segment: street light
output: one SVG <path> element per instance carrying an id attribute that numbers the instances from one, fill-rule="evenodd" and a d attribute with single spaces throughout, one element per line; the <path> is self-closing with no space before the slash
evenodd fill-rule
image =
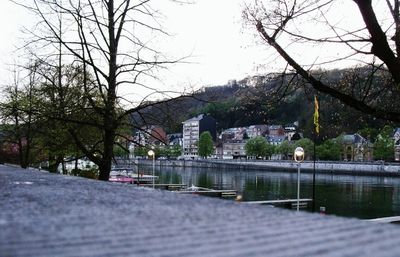
<path id="1" fill-rule="evenodd" d="M 300 193 L 300 167 L 301 163 L 304 159 L 304 149 L 301 147 L 297 147 L 294 152 L 294 159 L 298 164 L 297 182 L 297 211 L 299 211 Z"/>
<path id="2" fill-rule="evenodd" d="M 155 173 L 154 175 L 155 171 L 155 152 L 153 150 L 149 150 L 148 153 L 148 155 L 152 157 L 152 175 L 153 189 L 155 188 L 154 181 Z"/>

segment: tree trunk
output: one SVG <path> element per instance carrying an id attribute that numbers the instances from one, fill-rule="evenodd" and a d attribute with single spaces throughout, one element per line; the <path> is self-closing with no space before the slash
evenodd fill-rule
<path id="1" fill-rule="evenodd" d="M 62 163 L 64 157 L 60 156 L 49 155 L 49 164 L 48 169 L 50 173 L 57 173 L 59 164 Z"/>
<path id="2" fill-rule="evenodd" d="M 103 157 L 99 167 L 99 178 L 97 179 L 104 181 L 108 181 L 111 169 L 112 160 L 113 154 L 113 148 L 115 136 L 115 129 L 110 129 L 112 130 L 105 130 L 104 147 Z"/>
<path id="3" fill-rule="evenodd" d="M 21 167 L 21 168 L 26 169 L 28 167 L 28 163 L 27 163 L 25 154 L 24 149 L 23 143 L 21 139 L 18 139 L 18 145 L 19 159 L 19 163 Z"/>
<path id="4" fill-rule="evenodd" d="M 113 155 L 113 149 L 115 137 L 116 129 L 116 115 L 115 111 L 116 93 L 116 85 L 117 63 L 117 58 L 118 42 L 115 36 L 114 4 L 113 0 L 108 1 L 108 24 L 109 48 L 110 56 L 109 63 L 107 99 L 105 107 L 104 120 L 104 145 L 103 156 L 101 162 L 99 166 L 99 180 L 105 181 L 109 181 L 109 175 L 111 170 L 111 166 Z"/>

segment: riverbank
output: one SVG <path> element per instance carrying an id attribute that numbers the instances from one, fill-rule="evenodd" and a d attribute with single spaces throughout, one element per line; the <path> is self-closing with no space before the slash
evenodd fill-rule
<path id="1" fill-rule="evenodd" d="M 247 160 L 214 160 L 156 160 L 156 165 L 159 166 L 186 167 L 191 167 L 221 169 L 257 170 L 275 171 L 273 170 L 282 171 L 297 171 L 298 164 L 293 161 L 269 161 Z M 400 164 L 394 163 L 384 163 L 380 162 L 372 163 L 350 162 L 331 162 L 319 161 L 315 163 L 315 169 L 317 173 L 346 174 L 361 175 L 384 176 L 400 176 Z M 313 172 L 314 168 L 314 162 L 306 161 L 300 164 L 302 172 Z M 152 161 L 148 160 L 137 160 L 138 165 L 152 165 Z"/>

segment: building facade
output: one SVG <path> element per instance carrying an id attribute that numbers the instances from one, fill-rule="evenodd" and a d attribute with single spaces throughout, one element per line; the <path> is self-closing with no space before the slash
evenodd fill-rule
<path id="1" fill-rule="evenodd" d="M 212 137 L 214 142 L 216 141 L 216 122 L 214 118 L 207 115 L 201 114 L 197 116 L 183 122 L 183 158 L 198 158 L 198 146 L 197 146 L 200 135 L 205 131 L 209 131 Z"/>
<path id="2" fill-rule="evenodd" d="M 237 159 L 246 158 L 246 152 L 245 147 L 246 141 L 244 140 L 229 140 L 223 143 L 223 153 L 222 158 L 225 159 Z"/>
<path id="3" fill-rule="evenodd" d="M 246 127 L 246 133 L 249 138 L 253 138 L 258 136 L 262 136 L 263 137 L 269 133 L 268 129 L 269 129 L 268 125 L 264 125 L 262 124 L 260 125 L 252 125 L 248 127 Z"/>
<path id="4" fill-rule="evenodd" d="M 168 139 L 167 135 L 165 131 L 162 127 L 154 125 L 147 125 L 142 127 L 137 131 L 135 136 L 135 140 L 139 145 L 143 146 L 150 145 L 157 146 L 164 145 L 168 145 Z"/>
<path id="5" fill-rule="evenodd" d="M 183 137 L 182 133 L 176 133 L 172 134 L 169 134 L 167 135 L 170 147 L 171 146 L 177 145 L 182 146 L 183 144 Z"/>
<path id="6" fill-rule="evenodd" d="M 396 128 L 394 132 L 394 137 L 393 135 L 394 143 L 394 160 L 398 162 L 399 160 L 400 162 L 400 128 Z"/>
<path id="7" fill-rule="evenodd" d="M 357 133 L 355 134 L 344 135 L 342 140 L 343 154 L 342 159 L 346 161 L 372 161 L 373 159 L 373 144 L 369 141 Z"/>

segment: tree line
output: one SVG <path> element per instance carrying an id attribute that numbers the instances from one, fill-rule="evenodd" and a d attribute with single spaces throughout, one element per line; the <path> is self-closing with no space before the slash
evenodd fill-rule
<path id="1" fill-rule="evenodd" d="M 308 138 L 302 138 L 298 140 L 294 140 L 290 141 L 286 140 L 277 145 L 269 144 L 265 137 L 257 136 L 246 140 L 244 147 L 247 157 L 259 159 L 271 159 L 273 155 L 277 154 L 281 156 L 282 159 L 286 160 L 291 158 L 296 147 L 302 147 L 306 155 L 306 159 L 311 160 L 315 158 L 319 160 L 325 160 L 336 161 L 343 160 L 344 154 L 344 135 L 341 135 L 335 138 L 328 139 L 319 144 L 314 146 L 314 141 Z M 377 131 L 376 137 L 374 137 L 373 155 L 375 160 L 393 161 L 394 157 L 394 151 L 393 128 L 389 126 L 385 126 L 379 131 Z M 198 143 L 198 153 L 200 157 L 206 158 L 214 154 L 214 144 L 211 136 L 209 132 L 205 130 L 200 136 Z M 361 132 L 366 136 L 367 131 L 371 132 L 371 129 L 365 129 Z"/>
<path id="2" fill-rule="evenodd" d="M 168 59 L 153 46 L 149 37 L 153 38 L 155 34 L 166 35 L 159 22 L 152 1 L 109 0 L 105 1 L 57 1 L 36 0 L 28 2 L 16 0 L 15 3 L 24 7 L 38 18 L 38 23 L 26 31 L 28 41 L 23 48 L 29 60 L 26 65 L 20 64 L 16 70 L 14 82 L 5 91 L 5 100 L 2 104 L 3 138 L 18 146 L 19 162 L 23 168 L 36 162 L 45 160 L 52 171 L 68 156 L 80 157 L 84 156 L 98 166 L 100 180 L 108 180 L 113 160 L 115 145 L 128 151 L 123 142 L 131 140 L 131 131 L 135 128 L 140 129 L 138 120 L 132 118 L 132 113 L 138 113 L 145 108 L 156 105 L 160 102 L 167 102 L 182 95 L 166 93 L 146 84 L 147 79 L 155 77 L 153 71 L 179 61 Z M 122 86 L 134 88 L 136 92 L 143 90 L 146 96 L 135 100 L 127 99 L 119 90 Z"/>
<path id="3" fill-rule="evenodd" d="M 307 159 L 314 159 L 314 149 L 315 149 L 315 157 L 319 160 L 325 160 L 338 161 L 343 159 L 344 153 L 344 143 L 343 134 L 333 138 L 327 139 L 320 143 L 316 143 L 315 148 L 314 148 L 314 141 L 308 138 L 304 138 L 289 142 L 287 139 L 278 145 L 270 145 L 265 138 L 260 136 L 250 139 L 246 142 L 245 147 L 247 156 L 269 159 L 275 154 L 281 155 L 283 159 L 287 159 L 294 154 L 293 153 L 296 147 L 302 147 L 306 154 Z M 394 161 L 394 150 L 393 127 L 388 126 L 384 126 L 381 130 L 367 129 L 360 131 L 360 135 L 373 141 L 373 156 L 375 160 Z M 372 139 L 371 134 L 366 133 L 374 130 L 377 133 Z"/>

